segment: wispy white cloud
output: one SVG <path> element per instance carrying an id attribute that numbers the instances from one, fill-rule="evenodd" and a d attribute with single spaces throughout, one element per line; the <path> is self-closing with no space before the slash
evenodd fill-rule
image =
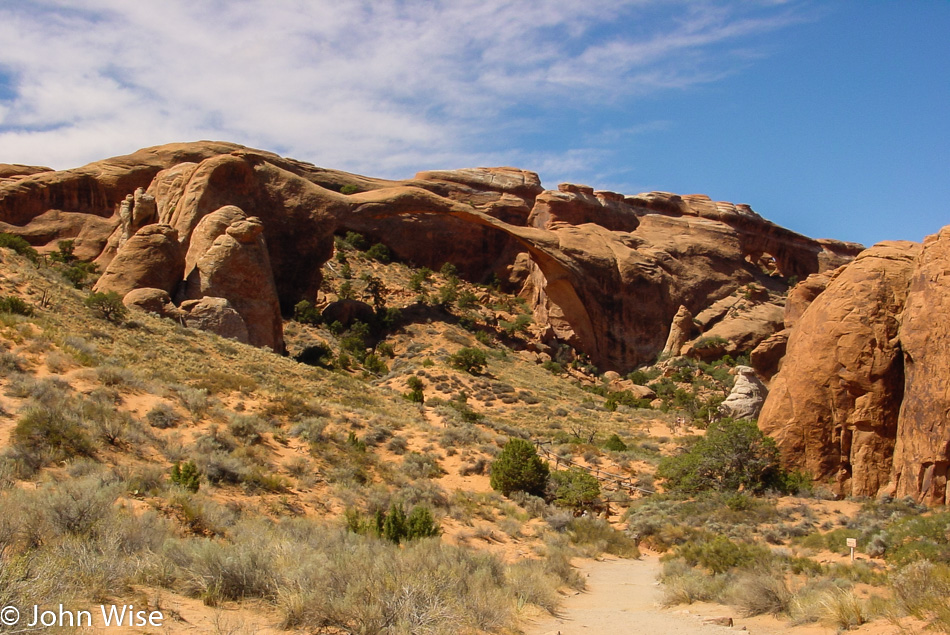
<path id="1" fill-rule="evenodd" d="M 622 103 L 642 94 L 714 81 L 748 61 L 746 56 L 730 56 L 730 47 L 747 46 L 747 39 L 789 25 L 798 19 L 788 4 L 761 3 L 725 4 L 655 0 L 545 0 L 529 3 L 512 0 L 450 0 L 426 2 L 355 0 L 240 0 L 137 2 L 122 0 L 46 1 L 0 5 L 0 77 L 12 77 L 11 85 L 0 92 L 0 161 L 39 163 L 61 168 L 163 142 L 209 138 L 238 141 L 329 166 L 383 176 L 409 176 L 415 169 L 516 162 L 554 176 L 604 160 L 605 150 L 569 140 L 539 150 L 520 137 L 527 130 L 536 131 L 565 106 L 577 115 L 581 135 L 596 139 L 604 130 L 578 118 L 607 102 Z"/>

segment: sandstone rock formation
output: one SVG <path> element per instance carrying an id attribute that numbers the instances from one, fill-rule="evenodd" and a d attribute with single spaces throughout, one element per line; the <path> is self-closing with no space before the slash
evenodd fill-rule
<path id="1" fill-rule="evenodd" d="M 790 329 L 784 329 L 770 336 L 757 345 L 750 353 L 750 362 L 757 374 L 767 380 L 772 378 L 778 371 L 786 352 Z"/>
<path id="2" fill-rule="evenodd" d="M 142 287 L 129 291 L 123 298 L 123 303 L 127 308 L 155 314 L 161 317 L 172 317 L 177 319 L 181 314 L 179 310 L 174 304 L 168 292 L 162 289 Z"/>
<path id="3" fill-rule="evenodd" d="M 254 344 L 246 324 L 240 313 L 233 307 L 227 299 L 219 297 L 206 296 L 196 300 L 187 300 L 181 303 L 180 308 L 183 320 L 186 326 L 215 333 L 223 337 L 235 340 L 242 343 Z"/>
<path id="4" fill-rule="evenodd" d="M 690 338 L 691 332 L 693 328 L 693 317 L 689 310 L 684 306 L 680 306 L 672 321 L 666 343 L 661 354 L 665 357 L 674 357 L 679 355 L 683 346 Z"/>
<path id="5" fill-rule="evenodd" d="M 949 503 L 947 480 L 950 467 L 950 328 L 950 225 L 926 239 L 914 270 L 901 319 L 899 336 L 904 365 L 904 392 L 898 419 L 898 432 L 891 489 L 897 496 L 908 496 L 931 505 L 945 505 Z"/>
<path id="6" fill-rule="evenodd" d="M 889 481 L 894 446 L 898 431 L 898 414 L 904 389 L 904 374 L 898 340 L 899 317 L 903 308 L 920 245 L 908 242 L 883 242 L 863 252 L 850 264 L 834 272 L 826 289 L 811 302 L 791 329 L 782 369 L 772 380 L 770 392 L 758 421 L 761 430 L 775 439 L 787 464 L 804 470 L 820 481 L 834 478 L 840 495 L 875 496 Z"/>
<path id="7" fill-rule="evenodd" d="M 254 346 L 267 347 L 279 353 L 284 352 L 280 307 L 267 249 L 263 236 L 263 225 L 258 217 L 248 217 L 238 208 L 227 206 L 204 217 L 195 229 L 194 238 L 186 260 L 194 265 L 185 280 L 181 298 L 195 301 L 207 296 L 226 299 L 243 320 L 247 330 L 247 341 Z"/>
<path id="8" fill-rule="evenodd" d="M 745 419 L 754 420 L 758 418 L 762 406 L 765 401 L 768 391 L 763 383 L 758 379 L 753 368 L 743 365 L 735 366 L 736 379 L 732 389 L 727 397 L 720 405 L 720 412 L 725 416 L 737 419 Z"/>
<path id="9" fill-rule="evenodd" d="M 223 207 L 234 206 L 260 219 L 276 296 L 284 316 L 301 300 L 314 301 L 320 286 L 320 267 L 332 254 L 334 232 L 357 231 L 385 244 L 401 259 L 434 268 L 453 261 L 464 277 L 477 281 L 495 277 L 521 285 L 511 289 L 530 299 L 536 328 L 551 346 L 566 343 L 583 352 L 602 369 L 626 370 L 657 357 L 669 336 L 667 330 L 681 305 L 695 315 L 751 282 L 777 293 L 785 289 L 784 277 L 830 270 L 852 259 L 861 246 L 806 238 L 767 222 L 746 206 L 712 202 L 706 197 L 650 193 L 632 197 L 564 183 L 555 191 L 543 191 L 535 173 L 507 167 L 424 172 L 407 181 L 384 181 L 326 169 L 233 144 L 200 142 L 149 148 L 73 170 L 27 174 L 0 183 L 0 227 L 48 248 L 63 237 L 76 238 L 78 255 L 111 263 L 110 235 L 117 254 L 124 235 L 136 229 L 138 205 L 153 199 L 158 222 L 175 228 L 186 257 L 187 299 L 201 294 L 227 297 L 247 322 L 251 341 L 280 348 L 279 326 L 269 317 L 260 327 L 225 272 L 231 265 L 258 267 L 239 254 L 238 241 L 208 246 L 199 228 L 204 219 Z M 221 266 L 201 260 L 213 250 Z M 133 203 L 124 210 L 123 203 L 131 193 Z M 212 275 L 215 289 L 204 286 Z"/>
<path id="10" fill-rule="evenodd" d="M 175 292 L 182 279 L 181 275 L 184 265 L 184 256 L 178 240 L 178 232 L 170 226 L 154 224 L 143 227 L 133 236 L 124 242 L 94 287 L 96 292 L 117 292 L 120 296 L 124 296 L 135 288 L 153 288 L 160 289 L 170 294 Z"/>

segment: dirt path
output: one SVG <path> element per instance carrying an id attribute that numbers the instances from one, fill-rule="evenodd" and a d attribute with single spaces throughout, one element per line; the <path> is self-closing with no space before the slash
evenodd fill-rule
<path id="1" fill-rule="evenodd" d="M 645 556 L 639 560 L 628 560 L 609 558 L 599 561 L 587 561 L 580 568 L 588 578 L 588 590 L 565 599 L 561 616 L 536 621 L 526 626 L 526 635 L 589 635 L 599 634 L 624 635 L 718 635 L 733 632 L 732 628 L 705 623 L 698 617 L 679 610 L 668 611 L 660 609 L 658 603 L 661 592 L 655 578 L 660 568 L 657 556 Z M 751 632 L 764 635 L 773 631 L 756 629 Z"/>

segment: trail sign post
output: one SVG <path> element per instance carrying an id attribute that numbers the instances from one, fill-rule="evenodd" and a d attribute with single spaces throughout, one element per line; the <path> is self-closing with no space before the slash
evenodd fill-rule
<path id="1" fill-rule="evenodd" d="M 851 561 L 853 564 L 854 560 L 855 548 L 857 543 L 856 538 L 847 538 L 846 541 L 847 546 L 850 548 L 850 553 Z"/>

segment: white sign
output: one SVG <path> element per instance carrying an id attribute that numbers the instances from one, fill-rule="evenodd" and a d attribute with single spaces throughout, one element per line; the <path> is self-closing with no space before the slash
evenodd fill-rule
<path id="1" fill-rule="evenodd" d="M 857 543 L 856 538 L 847 538 L 846 541 L 846 545 L 849 547 L 853 548 L 857 546 Z"/>

